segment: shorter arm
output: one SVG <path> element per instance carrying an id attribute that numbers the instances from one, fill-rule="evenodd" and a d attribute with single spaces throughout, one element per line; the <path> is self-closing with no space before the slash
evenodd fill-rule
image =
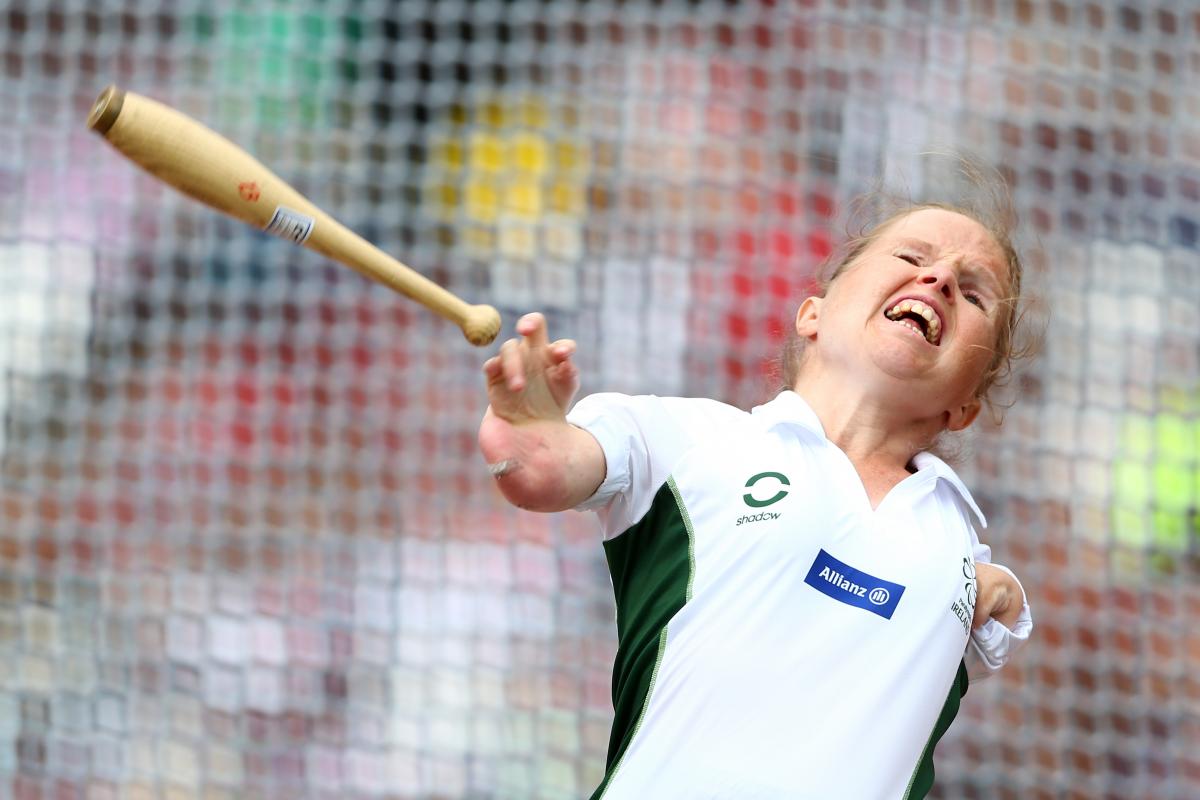
<path id="1" fill-rule="evenodd" d="M 978 545 L 975 553 L 978 591 L 971 637 L 966 650 L 965 659 L 969 678 L 973 681 L 982 680 L 998 672 L 1029 639 L 1033 628 L 1032 617 L 1023 588 L 1012 572 L 1004 566 L 989 564 L 990 550 L 986 545 Z"/>

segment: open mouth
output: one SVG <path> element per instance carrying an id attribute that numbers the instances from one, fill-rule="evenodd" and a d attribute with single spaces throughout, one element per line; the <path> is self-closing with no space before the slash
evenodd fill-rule
<path id="1" fill-rule="evenodd" d="M 883 313 L 890 320 L 907 326 L 919 334 L 929 343 L 935 346 L 939 346 L 942 329 L 941 321 L 936 311 L 931 307 L 917 300 L 906 299 L 899 302 Z"/>

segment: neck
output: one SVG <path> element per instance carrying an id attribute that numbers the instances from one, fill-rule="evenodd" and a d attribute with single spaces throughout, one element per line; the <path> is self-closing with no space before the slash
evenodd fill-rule
<path id="1" fill-rule="evenodd" d="M 813 363 L 814 369 L 804 369 L 793 388 L 815 412 L 823 427 L 826 437 L 841 449 L 860 472 L 866 471 L 884 474 L 897 474 L 905 470 L 914 455 L 927 447 L 945 427 L 943 414 L 932 417 L 915 417 L 904 409 L 905 404 L 888 401 L 887 397 L 858 381 L 846 380 L 844 376 L 820 369 Z"/>

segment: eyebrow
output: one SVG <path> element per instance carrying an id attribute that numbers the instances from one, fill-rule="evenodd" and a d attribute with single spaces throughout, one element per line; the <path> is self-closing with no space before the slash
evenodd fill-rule
<path id="1" fill-rule="evenodd" d="M 914 248 L 928 252 L 934 249 L 930 243 L 923 240 L 909 237 L 900 237 L 897 241 L 898 245 Z"/>

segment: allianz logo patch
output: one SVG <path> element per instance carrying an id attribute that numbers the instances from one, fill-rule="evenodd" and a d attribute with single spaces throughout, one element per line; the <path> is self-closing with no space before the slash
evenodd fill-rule
<path id="1" fill-rule="evenodd" d="M 887 619 L 891 618 L 906 587 L 876 577 L 856 569 L 840 561 L 821 548 L 805 579 L 805 583 L 837 601 L 861 608 Z"/>

